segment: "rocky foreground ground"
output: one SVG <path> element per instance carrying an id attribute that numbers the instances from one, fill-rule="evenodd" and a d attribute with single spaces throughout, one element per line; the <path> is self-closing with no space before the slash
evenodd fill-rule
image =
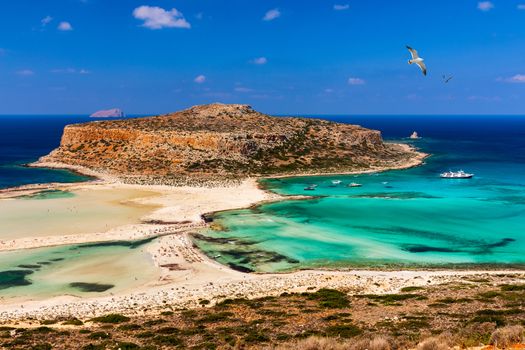
<path id="1" fill-rule="evenodd" d="M 473 348 L 491 344 L 504 348 L 523 348 L 515 344 L 523 342 L 525 319 L 525 288 L 523 273 L 512 274 L 465 276 L 462 280 L 441 285 L 406 287 L 394 294 L 353 294 L 346 290 L 323 289 L 256 299 L 225 299 L 211 307 L 208 299 L 200 299 L 201 307 L 196 309 L 176 309 L 167 301 L 163 311 L 159 316 L 129 317 L 118 314 L 111 314 L 91 319 L 61 318 L 5 325 L 0 330 L 0 343 L 4 349 L 144 349 L 326 349 L 382 350 L 395 349 L 426 349 Z"/>

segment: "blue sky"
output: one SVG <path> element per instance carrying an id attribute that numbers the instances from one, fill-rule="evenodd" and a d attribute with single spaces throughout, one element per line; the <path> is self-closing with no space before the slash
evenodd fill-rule
<path id="1" fill-rule="evenodd" d="M 423 1 L 349 0 L 229 0 L 19 0 L 4 1 L 0 15 L 0 114 L 87 114 L 100 109 L 119 107 L 129 114 L 151 114 L 175 111 L 192 105 L 212 102 L 247 103 L 264 112 L 280 114 L 525 114 L 525 1 L 503 0 L 482 1 L 462 0 Z M 415 65 L 409 66 L 406 43 L 416 48 L 427 63 L 429 74 L 425 78 Z M 455 77 L 447 84 L 442 82 L 442 74 L 451 74 Z"/>

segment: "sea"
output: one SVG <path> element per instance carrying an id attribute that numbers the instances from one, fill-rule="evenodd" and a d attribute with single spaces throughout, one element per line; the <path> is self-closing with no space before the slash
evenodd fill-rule
<path id="1" fill-rule="evenodd" d="M 84 116 L 51 116 L 39 115 L 35 116 L 23 115 L 12 116 L 2 115 L 0 119 L 0 189 L 28 184 L 54 182 L 78 182 L 88 180 L 88 178 L 68 171 L 24 167 L 26 163 L 35 162 L 40 157 L 47 154 L 59 145 L 64 125 L 89 121 L 94 119 Z"/>
<path id="2" fill-rule="evenodd" d="M 525 117 L 515 116 L 371 116 L 367 117 L 323 116 L 319 117 L 340 122 L 356 124 L 381 131 L 386 141 L 409 143 L 431 155 L 422 166 L 406 170 L 390 171 L 364 175 L 299 177 L 261 180 L 266 189 L 285 195 L 314 195 L 311 200 L 288 200 L 247 209 L 222 212 L 214 216 L 214 226 L 195 238 L 195 243 L 209 256 L 237 270 L 244 271 L 274 272 L 313 268 L 341 269 L 362 268 L 373 269 L 396 268 L 523 268 L 525 263 Z M 439 173 L 462 170 L 476 175 L 471 179 L 441 179 Z M 411 140 L 407 138 L 415 130 L 422 138 L 418 140 Z M 304 191 L 310 185 L 317 185 L 314 191 Z M 352 183 L 359 183 L 362 187 L 347 187 Z M 333 184 L 334 179 L 342 182 L 337 185 Z"/>
<path id="3" fill-rule="evenodd" d="M 387 142 L 406 142 L 431 155 L 422 166 L 410 169 L 359 175 L 312 176 L 261 180 L 261 184 L 269 190 L 285 195 L 311 195 L 312 199 L 283 201 L 245 209 L 222 212 L 214 215 L 214 225 L 195 237 L 195 242 L 209 257 L 240 271 L 274 272 L 313 268 L 444 268 L 464 268 L 525 267 L 525 116 L 440 116 L 436 115 L 384 116 L 340 116 L 318 115 L 313 117 L 360 125 L 380 131 Z M 34 161 L 58 146 L 63 127 L 68 124 L 93 120 L 85 116 L 0 116 L 0 188 L 36 183 L 86 181 L 86 177 L 68 171 L 28 168 L 23 165 Z M 476 175 L 468 180 L 440 179 L 439 174 L 445 171 L 461 169 Z M 412 140 L 407 138 L 416 130 L 422 139 Z M 315 191 L 304 191 L 305 186 L 316 185 Z M 351 183 L 360 183 L 362 187 L 347 187 Z M 341 184 L 333 185 L 332 180 L 340 180 Z"/>

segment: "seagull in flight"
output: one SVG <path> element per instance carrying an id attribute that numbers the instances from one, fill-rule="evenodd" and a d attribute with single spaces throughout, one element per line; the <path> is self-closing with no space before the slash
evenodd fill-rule
<path id="1" fill-rule="evenodd" d="M 414 49 L 408 46 L 406 46 L 410 53 L 411 53 L 412 59 L 411 59 L 407 62 L 410 64 L 414 64 L 418 65 L 422 72 L 425 77 L 427 74 L 427 69 L 425 64 L 423 63 L 424 59 L 420 57 L 419 58 L 418 52 Z"/>
<path id="2" fill-rule="evenodd" d="M 453 80 L 453 76 L 451 75 L 447 77 L 448 76 L 443 75 L 443 81 L 444 83 L 448 83 L 452 78 Z"/>

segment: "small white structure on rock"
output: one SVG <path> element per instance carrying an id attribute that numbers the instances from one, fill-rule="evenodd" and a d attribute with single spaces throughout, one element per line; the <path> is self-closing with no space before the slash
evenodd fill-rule
<path id="1" fill-rule="evenodd" d="M 410 135 L 410 139 L 420 139 L 420 138 L 417 132 L 415 131 Z"/>

